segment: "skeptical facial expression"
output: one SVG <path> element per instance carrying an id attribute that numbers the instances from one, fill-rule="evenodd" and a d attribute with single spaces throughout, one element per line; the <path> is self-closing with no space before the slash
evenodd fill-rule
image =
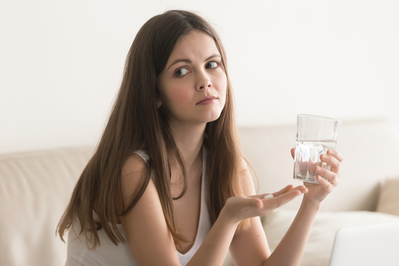
<path id="1" fill-rule="evenodd" d="M 157 80 L 157 84 L 160 95 L 159 101 L 171 114 L 169 123 L 197 124 L 214 121 L 218 119 L 224 107 L 226 99 L 227 81 L 226 75 L 221 62 L 221 56 L 212 37 L 207 34 L 200 31 L 193 31 L 187 35 L 180 37 L 176 43 L 164 69 L 160 74 Z"/>

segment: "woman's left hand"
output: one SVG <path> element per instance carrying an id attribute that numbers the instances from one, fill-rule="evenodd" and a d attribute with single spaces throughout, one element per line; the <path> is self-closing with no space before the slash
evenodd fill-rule
<path id="1" fill-rule="evenodd" d="M 340 164 L 343 160 L 343 156 L 339 152 L 335 150 L 328 150 L 327 155 L 321 155 L 321 161 L 326 163 L 331 166 L 331 171 L 316 165 L 314 170 L 317 174 L 317 180 L 319 184 L 315 184 L 307 182 L 304 182 L 304 185 L 308 188 L 308 192 L 303 196 L 308 200 L 314 203 L 319 203 L 338 185 L 338 181 L 340 174 Z M 294 147 L 291 151 L 293 159 L 295 155 L 295 151 Z"/>

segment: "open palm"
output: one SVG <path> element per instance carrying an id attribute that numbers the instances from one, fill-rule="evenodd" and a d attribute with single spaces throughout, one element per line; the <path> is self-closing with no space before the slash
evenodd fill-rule
<path id="1" fill-rule="evenodd" d="M 279 191 L 274 193 L 268 193 L 259 195 L 247 196 L 249 197 L 241 196 L 231 197 L 227 200 L 224 208 L 226 212 L 231 219 L 235 221 L 239 221 L 243 219 L 259 216 L 264 216 L 268 214 L 273 210 L 287 203 L 292 200 L 296 197 L 302 194 L 307 192 L 307 189 L 302 185 L 294 188 L 293 185 L 289 185 Z M 269 196 L 272 195 L 273 197 Z"/>

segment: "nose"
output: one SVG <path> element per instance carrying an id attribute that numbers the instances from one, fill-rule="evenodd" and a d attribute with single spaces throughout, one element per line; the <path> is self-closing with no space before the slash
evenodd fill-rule
<path id="1" fill-rule="evenodd" d="M 212 84 L 211 86 L 210 80 L 206 86 L 201 86 L 197 89 L 201 90 L 205 88 L 206 87 L 211 88 Z"/>
<path id="2" fill-rule="evenodd" d="M 196 89 L 199 91 L 204 90 L 206 88 L 210 88 L 212 87 L 212 83 L 209 77 L 208 76 L 203 74 L 204 75 L 200 75 L 199 79 L 196 85 Z"/>

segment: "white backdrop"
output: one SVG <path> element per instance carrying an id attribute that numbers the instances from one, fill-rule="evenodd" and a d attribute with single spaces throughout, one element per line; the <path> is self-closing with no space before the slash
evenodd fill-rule
<path id="1" fill-rule="evenodd" d="M 172 1 L 157 0 L 135 1 L 86 1 L 0 0 L 0 153 L 73 146 L 97 143 L 106 121 L 112 102 L 120 84 L 125 57 L 137 31 L 150 17 L 171 9 L 185 9 L 196 12 L 211 22 L 221 36 L 227 51 L 229 68 L 236 97 L 238 125 L 272 125 L 296 123 L 296 114 L 309 113 L 335 117 L 343 120 L 384 116 L 399 124 L 399 0 L 334 0 L 242 1 L 235 3 L 230 0 Z"/>

